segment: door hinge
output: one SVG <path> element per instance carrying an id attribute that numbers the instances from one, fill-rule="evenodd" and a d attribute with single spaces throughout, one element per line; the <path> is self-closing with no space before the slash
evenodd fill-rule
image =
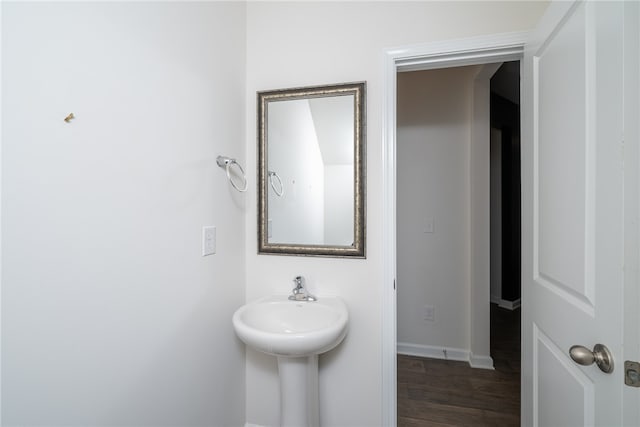
<path id="1" fill-rule="evenodd" d="M 393 289 L 396 290 L 396 281 L 394 278 L 393 285 Z"/>

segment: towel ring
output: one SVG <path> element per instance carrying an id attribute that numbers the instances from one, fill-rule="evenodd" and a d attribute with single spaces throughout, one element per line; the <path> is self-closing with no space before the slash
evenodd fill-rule
<path id="1" fill-rule="evenodd" d="M 218 156 L 216 160 L 219 167 L 224 168 L 228 179 L 231 184 L 236 190 L 240 192 L 244 192 L 247 190 L 248 184 L 244 170 L 236 160 L 225 156 Z M 230 169 L 232 165 L 236 165 L 240 172 L 242 177 L 243 182 L 242 189 L 235 183 L 231 177 Z"/>
<path id="2" fill-rule="evenodd" d="M 274 192 L 278 197 L 282 197 L 284 191 L 283 184 L 281 179 L 277 173 L 273 171 L 268 171 L 269 181 L 270 185 Z M 274 183 L 274 177 L 278 180 L 279 191 L 276 187 Z"/>

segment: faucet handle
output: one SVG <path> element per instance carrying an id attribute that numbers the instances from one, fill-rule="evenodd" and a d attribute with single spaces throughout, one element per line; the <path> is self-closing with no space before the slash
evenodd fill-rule
<path id="1" fill-rule="evenodd" d="M 292 293 L 288 298 L 289 300 L 302 301 L 316 301 L 317 299 L 312 295 L 308 294 L 304 286 L 304 278 L 301 276 L 296 276 L 293 280 L 295 284 L 294 290 L 293 288 Z"/>

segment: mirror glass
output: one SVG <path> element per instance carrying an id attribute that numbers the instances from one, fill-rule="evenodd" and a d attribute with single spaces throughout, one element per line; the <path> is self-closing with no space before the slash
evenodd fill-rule
<path id="1" fill-rule="evenodd" d="M 258 162 L 259 190 L 259 214 L 258 227 L 259 253 L 303 255 L 364 257 L 364 117 L 365 83 L 347 84 L 258 92 L 258 122 L 259 144 Z"/>

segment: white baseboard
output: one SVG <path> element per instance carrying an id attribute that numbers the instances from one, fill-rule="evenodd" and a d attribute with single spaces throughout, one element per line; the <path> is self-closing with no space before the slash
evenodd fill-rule
<path id="1" fill-rule="evenodd" d="M 472 368 L 490 369 L 494 369 L 493 364 L 493 359 L 489 356 L 481 356 L 473 355 L 470 351 L 462 349 L 422 345 L 409 343 L 399 343 L 397 345 L 397 353 L 404 355 L 450 360 L 463 361 L 468 362 Z"/>
<path id="2" fill-rule="evenodd" d="M 485 369 L 494 370 L 493 359 L 489 356 L 483 356 L 475 355 L 470 352 L 469 355 L 469 365 L 473 368 Z"/>
<path id="3" fill-rule="evenodd" d="M 265 426 L 264 426 L 256 424 L 249 423 L 245 423 L 245 427 L 267 427 Z"/>
<path id="4" fill-rule="evenodd" d="M 397 353 L 405 355 L 423 357 L 441 359 L 461 361 L 469 361 L 469 351 L 461 349 L 453 348 L 431 346 L 408 343 L 403 343 L 397 342 Z"/>
<path id="5" fill-rule="evenodd" d="M 490 299 L 490 302 L 498 305 L 499 307 L 507 309 L 512 311 L 520 307 L 521 305 L 521 300 L 519 297 L 518 299 L 514 301 L 510 301 L 506 300 L 496 297 L 492 296 Z"/>

